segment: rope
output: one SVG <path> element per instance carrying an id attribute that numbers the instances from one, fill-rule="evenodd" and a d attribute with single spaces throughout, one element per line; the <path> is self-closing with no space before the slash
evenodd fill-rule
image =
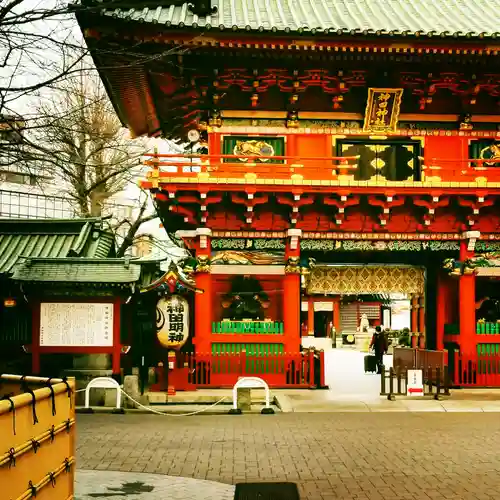
<path id="1" fill-rule="evenodd" d="M 33 390 L 28 389 L 25 385 L 24 390 L 24 391 L 30 394 L 32 398 L 32 407 L 33 425 L 34 425 L 38 423 L 38 419 L 36 411 L 36 406 L 37 400 L 36 402 L 36 397 Z"/>
<path id="2" fill-rule="evenodd" d="M 40 446 L 40 442 L 35 439 L 31 439 L 31 442 L 34 453 L 36 454 L 41 445 Z"/>
<path id="3" fill-rule="evenodd" d="M 28 484 L 28 488 L 30 491 L 32 497 L 36 497 L 37 495 L 37 489 L 35 485 L 34 486 L 31 480 L 30 480 Z"/>
<path id="4" fill-rule="evenodd" d="M 51 443 L 54 441 L 55 437 L 55 427 L 53 424 L 51 428 L 49 431 L 49 435 Z"/>
<path id="5" fill-rule="evenodd" d="M 30 389 L 25 379 L 26 379 L 26 375 L 22 375 L 20 379 L 20 384 L 23 391 L 30 394 L 32 398 L 32 403 L 33 425 L 37 424 L 38 422 L 38 418 L 36 412 L 36 397 L 33 390 Z M 35 492 L 35 497 L 36 495 L 36 490 Z"/>
<path id="6" fill-rule="evenodd" d="M 49 480 L 53 488 L 56 486 L 56 477 L 53 471 L 48 473 L 49 479 Z"/>
<path id="7" fill-rule="evenodd" d="M 13 465 L 15 468 L 16 464 L 15 448 L 10 448 L 8 454 L 9 452 L 9 470 Z"/>
<path id="8" fill-rule="evenodd" d="M 139 407 L 148 411 L 159 415 L 176 417 L 189 416 L 198 414 L 206 411 L 214 407 L 219 404 L 223 401 L 227 399 L 227 396 L 225 396 L 206 408 L 192 412 L 183 414 L 175 414 L 162 412 L 143 405 L 128 394 L 124 390 L 120 388 L 120 390 L 123 394 L 123 395 L 129 399 Z M 77 393 L 82 392 L 87 389 L 81 389 L 73 392 Z"/>
<path id="9" fill-rule="evenodd" d="M 49 379 L 46 384 L 50 391 L 51 391 L 51 396 L 50 394 L 51 399 L 52 415 L 53 416 L 57 415 L 56 414 L 56 409 L 55 394 L 54 389 L 51 383 L 51 379 Z"/>
<path id="10" fill-rule="evenodd" d="M 72 390 L 70 386 L 68 380 L 67 382 L 67 377 L 63 377 L 62 382 L 63 383 L 66 385 L 68 397 L 70 401 L 70 410 L 72 407 L 72 400 L 71 396 Z"/>
<path id="11" fill-rule="evenodd" d="M 213 404 L 206 408 L 192 412 L 183 414 L 174 414 L 162 412 L 145 406 L 140 403 L 133 398 L 124 391 L 120 389 L 122 393 L 139 407 L 156 414 L 165 416 L 178 417 L 195 415 L 201 413 L 210 409 L 214 407 L 219 404 L 227 398 L 226 395 Z"/>

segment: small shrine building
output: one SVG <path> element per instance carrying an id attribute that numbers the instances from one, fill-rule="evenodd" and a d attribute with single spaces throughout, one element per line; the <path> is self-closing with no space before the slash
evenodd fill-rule
<path id="1" fill-rule="evenodd" d="M 130 373 L 133 366 L 153 365 L 157 363 L 152 346 L 142 346 L 140 339 L 155 335 L 155 312 L 157 297 L 154 292 L 160 278 L 166 274 L 160 270 L 159 262 L 128 258 L 116 258 L 114 234 L 104 217 L 81 219 L 0 219 L 0 369 L 1 373 L 40 374 L 59 376 L 70 371 L 80 380 L 97 376 L 113 376 L 119 379 L 123 373 Z"/>

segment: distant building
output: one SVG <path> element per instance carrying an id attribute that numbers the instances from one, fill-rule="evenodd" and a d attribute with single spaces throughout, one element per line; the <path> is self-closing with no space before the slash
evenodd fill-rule
<path id="1" fill-rule="evenodd" d="M 39 170 L 30 170 L 24 165 L 15 162 L 10 148 L 17 148 L 21 141 L 26 124 L 23 118 L 2 116 L 0 120 L 0 147 L 1 151 L 0 172 L 0 218 L 31 219 L 47 219 L 54 218 L 61 219 L 78 217 L 73 200 L 61 191 L 60 183 L 49 174 Z M 112 215 L 111 224 L 115 225 L 123 222 L 116 232 L 119 246 L 120 240 L 126 233 L 130 225 L 123 221 L 131 221 L 135 220 L 138 205 L 139 190 L 134 182 L 126 190 L 108 199 L 103 202 L 103 216 Z M 153 234 L 158 233 L 157 238 L 165 240 L 165 232 L 159 228 L 158 222 L 152 221 L 139 230 L 139 249 L 134 246 L 129 249 L 128 253 L 134 256 L 146 256 L 146 249 L 141 232 L 145 230 L 152 234 L 147 236 L 149 243 L 149 253 L 154 252 L 154 239 Z M 149 210 L 154 210 L 152 204 Z"/>
<path id="2" fill-rule="evenodd" d="M 23 132 L 25 128 L 26 124 L 25 120 L 22 117 L 5 115 L 0 115 L 0 142 L 19 143 L 22 139 Z"/>

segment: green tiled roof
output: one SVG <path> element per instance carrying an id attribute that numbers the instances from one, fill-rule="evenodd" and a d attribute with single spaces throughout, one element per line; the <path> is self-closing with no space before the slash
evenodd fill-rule
<path id="1" fill-rule="evenodd" d="M 133 263 L 128 259 L 90 259 L 77 257 L 64 259 L 56 258 L 34 258 L 23 259 L 15 268 L 12 279 L 19 281 L 63 283 L 116 284 L 130 284 L 138 282 L 141 274 L 141 266 Z"/>
<path id="2" fill-rule="evenodd" d="M 212 0 L 212 5 L 217 7 L 217 13 L 210 16 L 199 17 L 191 12 L 187 3 L 169 6 L 168 0 L 151 7 L 152 2 L 144 2 L 145 7 L 128 8 L 132 2 L 124 2 L 124 8 L 103 10 L 103 14 L 118 18 L 179 28 L 189 27 L 205 30 L 212 29 L 258 31 L 350 34 L 380 34 L 470 37 L 500 37 L 500 25 L 498 19 L 500 8 L 500 0 Z"/>
<path id="3" fill-rule="evenodd" d="M 70 257 L 103 258 L 108 257 L 114 248 L 114 235 L 103 227 L 103 220 L 99 218 L 91 219 L 69 219 L 64 220 L 54 219 L 39 220 L 27 219 L 0 219 L 0 274 L 12 274 L 15 266 L 20 257 L 36 257 L 53 258 Z"/>

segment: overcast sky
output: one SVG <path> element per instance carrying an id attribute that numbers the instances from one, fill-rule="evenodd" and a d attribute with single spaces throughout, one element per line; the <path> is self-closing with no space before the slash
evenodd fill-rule
<path id="1" fill-rule="evenodd" d="M 63 44 L 68 43 L 77 45 L 82 43 L 82 35 L 74 17 L 70 14 L 15 26 L 6 25 L 0 26 L 0 59 L 4 64 L 7 57 L 7 63 L 0 68 L 0 83 L 2 87 L 16 88 L 34 85 L 58 74 L 63 64 L 62 57 L 62 50 Z M 6 106 L 7 110 L 19 113 L 27 118 L 33 115 L 33 102 L 42 92 L 28 92 L 8 92 Z M 48 10 L 62 3 L 58 0 L 24 0 L 17 8 L 17 13 L 31 13 L 38 11 Z M 52 40 L 42 39 L 49 36 Z"/>

